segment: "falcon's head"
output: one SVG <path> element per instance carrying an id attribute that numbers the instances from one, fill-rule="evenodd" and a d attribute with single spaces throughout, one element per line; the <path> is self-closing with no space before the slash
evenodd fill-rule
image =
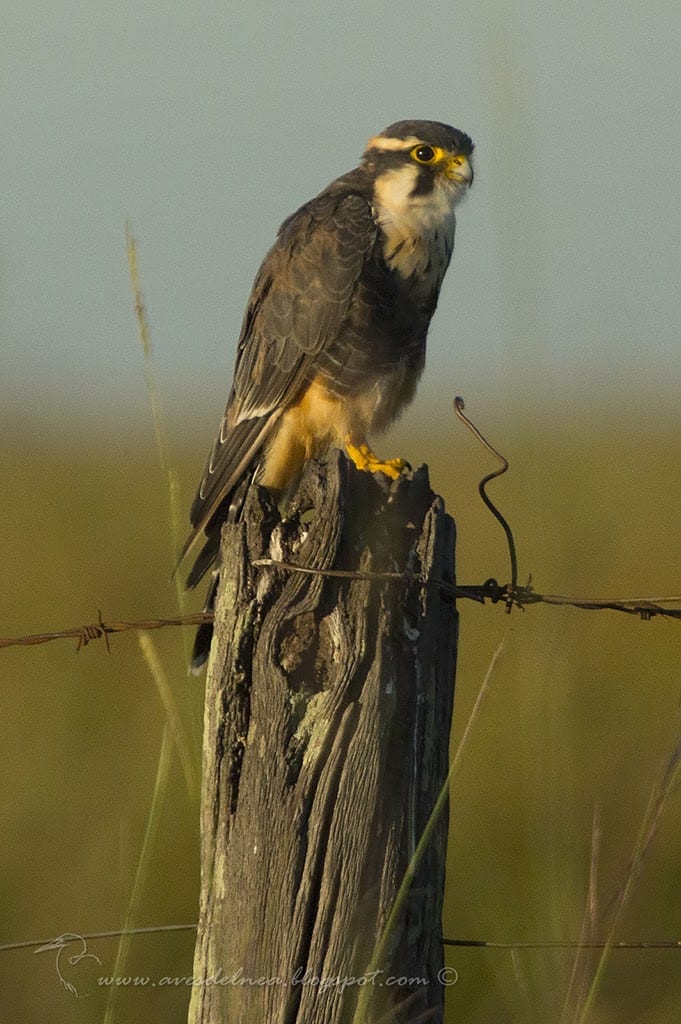
<path id="1" fill-rule="evenodd" d="M 443 123 L 432 121 L 406 120 L 393 124 L 368 141 L 363 157 L 363 164 L 370 173 L 380 190 L 393 196 L 395 201 L 423 206 L 444 196 L 452 205 L 463 195 L 473 181 L 472 156 L 474 145 L 470 137 L 463 132 Z"/>
<path id="2" fill-rule="evenodd" d="M 474 144 L 467 134 L 446 124 L 434 121 L 408 120 L 395 123 L 368 141 L 361 164 L 371 178 L 373 189 L 372 201 L 377 221 L 386 235 L 385 260 L 405 277 L 427 270 L 436 255 L 438 285 L 451 255 L 455 224 L 454 208 L 473 182 L 472 155 Z"/>

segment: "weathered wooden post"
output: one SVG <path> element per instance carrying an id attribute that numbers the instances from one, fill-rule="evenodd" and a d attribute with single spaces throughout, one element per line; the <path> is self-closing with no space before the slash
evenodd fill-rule
<path id="1" fill-rule="evenodd" d="M 456 649 L 456 610 L 445 585 L 454 583 L 454 523 L 430 489 L 426 467 L 393 481 L 357 471 L 342 453 L 333 451 L 324 461 L 308 464 L 295 500 L 294 517 L 283 521 L 264 491 L 252 487 L 242 523 L 223 527 L 221 585 L 207 682 L 203 763 L 201 912 L 195 955 L 190 1024 L 325 1024 L 441 1020 L 443 1008 L 441 922 L 448 815 L 441 816 L 406 894 L 393 912 L 396 896 L 447 774 Z"/>

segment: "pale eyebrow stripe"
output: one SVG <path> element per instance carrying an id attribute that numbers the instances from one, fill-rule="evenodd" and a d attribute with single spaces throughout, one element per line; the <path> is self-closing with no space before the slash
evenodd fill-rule
<path id="1" fill-rule="evenodd" d="M 376 136 L 369 139 L 365 150 L 373 149 L 390 150 L 396 151 L 405 150 L 405 151 L 422 142 L 419 138 L 412 136 L 405 139 L 399 139 L 380 136 Z"/>

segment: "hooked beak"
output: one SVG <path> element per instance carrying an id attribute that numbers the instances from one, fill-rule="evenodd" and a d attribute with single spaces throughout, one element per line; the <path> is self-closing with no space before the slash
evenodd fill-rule
<path id="1" fill-rule="evenodd" d="M 448 179 L 470 187 L 474 178 L 473 168 L 467 157 L 463 155 L 453 155 L 447 159 L 444 170 L 445 175 Z"/>

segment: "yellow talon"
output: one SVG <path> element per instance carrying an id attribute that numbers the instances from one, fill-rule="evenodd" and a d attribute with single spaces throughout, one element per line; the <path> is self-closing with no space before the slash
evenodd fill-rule
<path id="1" fill-rule="evenodd" d="M 356 467 L 360 470 L 373 473 L 380 472 L 392 479 L 397 479 L 404 470 L 411 468 L 405 460 L 398 458 L 387 460 L 382 460 L 364 443 L 357 446 L 346 440 L 346 450 Z"/>

